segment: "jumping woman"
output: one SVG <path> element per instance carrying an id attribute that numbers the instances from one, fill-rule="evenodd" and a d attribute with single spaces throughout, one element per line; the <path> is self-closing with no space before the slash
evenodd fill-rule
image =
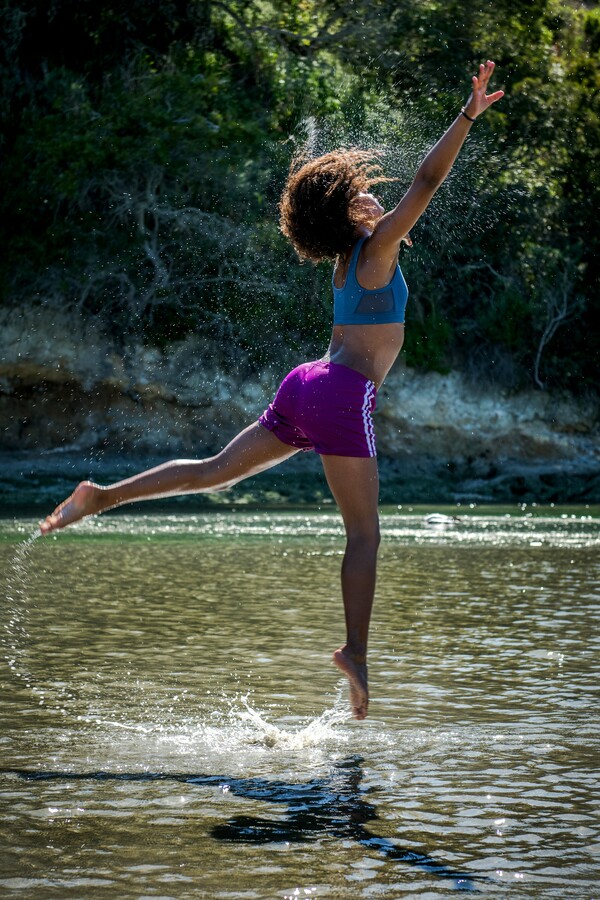
<path id="1" fill-rule="evenodd" d="M 333 653 L 333 661 L 349 680 L 351 708 L 356 719 L 365 719 L 368 705 L 367 640 L 375 587 L 379 535 L 378 502 L 379 482 L 372 417 L 376 394 L 403 346 L 407 287 L 398 264 L 399 249 L 448 174 L 477 116 L 502 97 L 504 92 L 485 93 L 495 65 L 489 61 L 473 76 L 471 96 L 455 120 L 422 162 L 411 185 L 396 207 L 386 213 L 369 189 L 385 180 L 374 153 L 340 149 L 311 160 L 301 155 L 293 161 L 280 203 L 281 229 L 301 257 L 317 262 L 328 259 L 335 262 L 333 277 L 334 312 L 331 342 L 325 358 L 300 365 L 286 376 L 268 409 L 215 456 L 204 460 L 174 460 L 105 487 L 86 480 L 39 526 L 44 535 L 89 516 L 135 501 L 225 489 L 306 449 L 320 454 L 328 484 L 342 514 L 347 539 L 341 578 L 347 641 Z"/>

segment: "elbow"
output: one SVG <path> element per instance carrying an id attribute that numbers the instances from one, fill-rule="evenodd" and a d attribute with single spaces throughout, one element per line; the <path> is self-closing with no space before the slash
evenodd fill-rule
<path id="1" fill-rule="evenodd" d="M 442 184 L 445 178 L 445 173 L 442 173 L 426 169 L 418 171 L 415 181 L 423 188 L 429 192 L 434 193 Z"/>

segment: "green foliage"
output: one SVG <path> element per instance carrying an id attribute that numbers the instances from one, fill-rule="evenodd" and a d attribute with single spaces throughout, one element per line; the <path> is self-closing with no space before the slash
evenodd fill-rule
<path id="1" fill-rule="evenodd" d="M 317 153 L 340 143 L 384 147 L 387 171 L 399 179 L 383 191 L 386 204 L 397 202 L 422 157 L 466 98 L 471 71 L 485 57 L 496 59 L 498 83 L 508 95 L 477 124 L 453 174 L 414 233 L 415 248 L 402 258 L 410 288 L 406 352 L 410 364 L 444 371 L 458 365 L 478 379 L 492 378 L 515 387 L 528 382 L 583 390 L 596 389 L 600 339 L 600 233 L 597 224 L 600 192 L 600 6 L 559 0 L 497 0 L 467 8 L 456 0 L 353 0 L 171 0 L 97 4 L 89 0 L 4 0 L 0 41 L 2 189 L 0 204 L 2 302 L 56 302 L 102 318 L 119 334 L 135 331 L 160 344 L 198 328 L 222 339 L 258 364 L 279 355 L 322 352 L 332 317 L 328 268 L 299 264 L 277 230 L 277 197 L 304 118 L 311 115 L 321 126 L 313 136 Z"/>

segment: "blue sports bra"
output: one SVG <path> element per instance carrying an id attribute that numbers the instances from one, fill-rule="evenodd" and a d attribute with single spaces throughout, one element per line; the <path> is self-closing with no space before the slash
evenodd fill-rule
<path id="1" fill-rule="evenodd" d="M 362 238 L 357 241 L 352 253 L 344 286 L 338 289 L 333 282 L 334 306 L 333 325 L 358 324 L 375 324 L 404 323 L 405 310 L 408 296 L 408 287 L 398 264 L 392 278 L 386 287 L 378 289 L 366 289 L 360 286 L 357 280 L 356 271 L 357 262 L 360 250 L 366 238 Z"/>

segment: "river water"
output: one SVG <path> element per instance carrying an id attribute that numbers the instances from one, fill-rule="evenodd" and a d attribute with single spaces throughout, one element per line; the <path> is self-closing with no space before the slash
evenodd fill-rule
<path id="1" fill-rule="evenodd" d="M 362 723 L 349 717 L 346 685 L 328 659 L 345 635 L 338 583 L 344 536 L 334 509 L 291 511 L 234 510 L 107 515 L 43 540 L 29 540 L 34 520 L 0 520 L 0 562 L 4 576 L 2 621 L 0 770 L 0 896 L 31 898 L 446 898 L 462 891 L 491 897 L 596 898 L 600 895 L 600 772 L 599 693 L 600 509 L 445 509 L 459 520 L 431 525 L 421 509 L 384 508 L 379 581 L 370 642 L 371 715 Z"/>

